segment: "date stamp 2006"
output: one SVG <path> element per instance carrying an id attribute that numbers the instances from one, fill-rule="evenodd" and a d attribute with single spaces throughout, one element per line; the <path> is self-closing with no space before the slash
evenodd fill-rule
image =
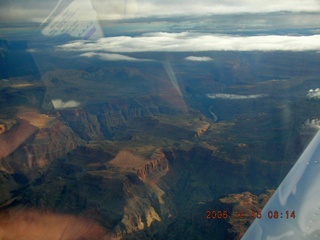
<path id="1" fill-rule="evenodd" d="M 268 217 L 268 219 L 295 219 L 296 215 L 295 211 L 293 210 L 289 211 L 289 210 L 282 211 L 274 210 L 270 210 L 268 211 L 266 216 L 263 215 L 260 210 L 256 211 L 247 212 L 240 210 L 242 211 L 235 211 L 231 213 L 230 213 L 226 210 L 207 210 L 206 213 L 206 219 L 226 219 L 231 218 L 242 219 L 249 218 L 256 219 L 254 218 L 261 219 L 264 217 Z"/>

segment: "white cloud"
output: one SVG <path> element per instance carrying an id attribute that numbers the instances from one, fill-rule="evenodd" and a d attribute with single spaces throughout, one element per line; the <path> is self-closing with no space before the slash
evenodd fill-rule
<path id="1" fill-rule="evenodd" d="M 198 57 L 200 56 L 189 56 L 185 58 L 186 60 L 193 61 L 212 61 L 213 59 L 209 57 L 204 56 Z"/>
<path id="2" fill-rule="evenodd" d="M 152 60 L 144 59 L 140 59 L 120 54 L 101 53 L 92 52 L 88 52 L 86 53 L 80 54 L 80 56 L 85 57 L 90 57 L 88 58 L 97 57 L 101 59 L 101 60 L 110 61 L 150 61 Z"/>
<path id="3" fill-rule="evenodd" d="M 99 20 L 111 20 L 129 18 L 162 17 L 168 17 L 180 15 L 185 15 L 189 16 L 192 15 L 219 14 L 250 13 L 265 13 L 283 11 L 301 12 L 302 11 L 311 12 L 320 11 L 320 5 L 318 0 L 303 0 L 305 1 L 297 0 L 257 0 L 253 1 L 249 0 L 219 0 L 215 1 L 209 0 L 184 0 L 183 3 L 179 0 L 129 0 L 125 1 L 113 0 L 94 0 L 92 3 L 98 14 Z"/>
<path id="4" fill-rule="evenodd" d="M 28 48 L 27 50 L 26 48 L 26 52 L 33 53 L 39 52 L 39 49 L 32 48 Z"/>
<path id="5" fill-rule="evenodd" d="M 72 42 L 58 46 L 57 49 L 67 51 L 74 51 L 91 52 L 95 51 L 118 52 L 146 52 L 150 51 L 159 52 L 176 52 L 199 51 L 216 51 L 214 50 L 236 51 L 297 51 L 320 50 L 320 35 L 302 36 L 273 35 L 257 36 L 214 35 L 214 34 L 185 32 L 179 33 L 173 33 L 160 32 L 144 34 L 136 37 L 124 36 L 102 38 L 94 42 L 90 42 L 82 40 Z"/>
<path id="6" fill-rule="evenodd" d="M 207 94 L 207 97 L 213 99 L 226 99 L 237 100 L 250 99 L 254 99 L 268 96 L 265 94 L 247 95 L 225 94 L 221 93 L 216 93 L 214 94 Z"/>
<path id="7" fill-rule="evenodd" d="M 253 1 L 249 0 L 222 0 L 218 1 L 206 0 L 200 0 L 196 1 L 192 0 L 187 0 L 183 1 L 183 5 L 180 0 L 156 0 L 152 1 L 148 0 L 140 0 L 135 16 L 145 17 L 148 16 L 161 16 L 184 15 L 192 15 L 215 14 L 251 13 L 260 13 L 284 11 L 289 11 L 296 12 L 307 11 L 312 12 L 320 10 L 320 2 L 317 0 L 303 0 L 305 1 L 297 0 L 267 0 L 269 1 L 261 0 L 257 0 Z"/>
<path id="8" fill-rule="evenodd" d="M 310 89 L 307 94 L 307 98 L 312 99 L 320 99 L 320 88 L 315 88 L 317 89 Z"/>
<path id="9" fill-rule="evenodd" d="M 320 129 L 320 119 L 311 119 L 313 120 L 308 119 L 303 125 L 303 127 L 306 127 L 316 129 Z"/>
<path id="10" fill-rule="evenodd" d="M 79 102 L 72 100 L 70 100 L 66 102 L 64 102 L 60 99 L 56 99 L 52 100 L 52 103 L 55 109 L 59 109 L 70 108 L 78 107 L 80 104 Z"/>
<path id="11" fill-rule="evenodd" d="M 131 18 L 138 18 L 172 16 L 183 15 L 187 16 L 196 15 L 202 16 L 206 14 L 222 14 L 245 13 L 266 13 L 282 11 L 301 12 L 303 11 L 312 12 L 320 11 L 320 0 L 314 0 L 253 0 L 218 0 L 214 1 L 210 0 L 184 0 L 183 2 L 180 0 L 128 0 L 124 1 L 116 0 L 77 0 L 75 4 L 79 7 L 75 10 L 85 13 L 81 16 L 86 17 L 86 12 L 82 11 L 86 9 L 87 4 L 92 4 L 97 16 L 98 20 L 111 20 Z M 39 1 L 37 0 L 9 0 L 0 0 L 0 20 L 5 21 L 20 21 L 24 22 L 35 21 L 43 21 L 55 7 L 58 1 L 46 0 Z"/>

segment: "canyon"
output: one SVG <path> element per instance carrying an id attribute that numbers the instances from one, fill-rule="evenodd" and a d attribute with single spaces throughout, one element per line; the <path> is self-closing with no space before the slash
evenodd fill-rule
<path id="1" fill-rule="evenodd" d="M 184 113 L 176 112 L 173 117 L 168 118 L 167 113 L 148 109 L 147 105 L 138 105 L 125 99 L 120 102 L 125 106 L 132 105 L 136 107 L 122 107 L 111 102 L 86 108 L 65 109 L 45 114 L 28 107 L 19 107 L 9 122 L 14 124 L 8 126 L 0 136 L 3 143 L 14 145 L 11 152 L 1 155 L 1 208 L 12 211 L 16 209 L 36 209 L 60 215 L 68 214 L 94 220 L 110 233 L 110 238 L 119 239 L 175 239 L 182 236 L 191 239 L 197 234 L 204 239 L 215 234 L 216 239 L 226 238 L 243 232 L 243 226 L 226 220 L 215 221 L 206 219 L 206 210 L 231 207 L 218 200 L 222 196 L 243 191 L 261 192 L 267 186 L 275 186 L 293 163 L 283 161 L 272 163 L 265 161 L 251 160 L 244 157 L 231 159 L 224 153 L 223 146 L 219 147 L 208 140 L 214 135 L 219 136 L 219 132 L 232 127 L 225 123 L 217 123 L 198 112 Z M 246 144 L 233 145 L 235 152 L 239 151 L 244 153 L 249 150 Z M 41 218 L 41 214 L 35 213 L 35 218 Z M 22 139 L 18 142 L 7 139 Z M 283 172 L 279 175 L 280 168 Z"/>
<path id="2" fill-rule="evenodd" d="M 203 72 L 198 74 L 193 67 L 172 58 L 173 65 L 182 70 L 176 74 L 180 81 L 180 92 L 172 84 L 161 64 L 153 62 L 143 64 L 131 63 L 124 67 L 119 64 L 89 63 L 82 59 L 63 60 L 51 59 L 58 67 L 54 70 L 46 66 L 41 68 L 40 80 L 30 76 L 10 77 L 0 84 L 0 235 L 9 236 L 8 229 L 13 233 L 12 238 L 22 235 L 21 229 L 25 229 L 41 239 L 50 225 L 56 225 L 54 232 L 78 237 L 70 228 L 70 223 L 80 229 L 83 239 L 174 239 L 240 239 L 253 220 L 246 218 L 234 218 L 235 212 L 260 210 L 285 176 L 316 130 L 304 124 L 308 118 L 310 123 L 320 114 L 319 101 L 303 97 L 307 88 L 316 88 L 318 70 L 314 69 L 308 79 L 297 69 L 288 70 L 287 64 L 274 66 L 272 54 L 267 53 L 259 73 L 248 63 L 257 56 L 244 56 L 242 62 L 234 57 L 235 53 L 216 53 L 217 62 L 198 66 Z M 225 211 L 229 213 L 229 218 L 207 218 L 207 211 Z M 271 72 L 276 72 L 280 80 L 270 79 Z M 287 57 L 281 53 L 277 53 L 279 63 Z M 295 62 L 303 57 L 292 54 Z M 212 93 L 216 93 L 215 98 L 206 97 Z M 231 96 L 242 100 L 224 99 Z M 290 78 L 293 71 L 299 75 Z M 64 67 L 65 60 L 69 67 Z"/>

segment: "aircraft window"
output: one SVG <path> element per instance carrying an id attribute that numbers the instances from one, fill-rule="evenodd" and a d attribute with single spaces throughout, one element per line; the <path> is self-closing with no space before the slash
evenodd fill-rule
<path id="1" fill-rule="evenodd" d="M 318 189 L 320 111 L 320 5 L 316 0 L 268 1 L 256 1 L 162 0 L 81 0 L 1 1 L 0 20 L 0 235 L 5 239 L 239 239 L 320 239 Z"/>

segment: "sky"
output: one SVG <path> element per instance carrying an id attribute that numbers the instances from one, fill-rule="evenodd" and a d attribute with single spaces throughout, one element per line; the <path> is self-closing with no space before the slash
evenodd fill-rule
<path id="1" fill-rule="evenodd" d="M 91 0 L 92 4 L 97 13 L 99 20 L 116 20 L 128 18 L 153 17 L 160 17 L 185 16 L 196 15 L 201 16 L 205 14 L 223 14 L 246 13 L 266 13 L 282 11 L 286 11 L 299 12 L 303 11 L 310 12 L 320 12 L 320 1 L 318 0 L 231 0 L 144 0 Z M 48 16 L 59 0 L 6 0 L 0 0 L 0 21 L 3 22 L 42 22 Z M 75 0 L 80 5 L 87 4 L 90 0 Z M 62 0 L 66 2 L 71 0 Z"/>
<path id="2" fill-rule="evenodd" d="M 99 34 L 97 41 L 90 41 L 78 40 L 57 46 L 56 51 L 80 52 L 78 56 L 90 58 L 94 57 L 109 61 L 123 60 L 128 61 L 144 61 L 150 59 L 137 59 L 124 54 L 136 52 L 182 52 L 195 51 L 199 52 L 224 50 L 225 51 L 307 51 L 311 50 L 320 51 L 320 0 L 197 0 L 85 0 L 9 0 L 0 0 L 0 21 L 3 25 L 21 22 L 25 23 L 32 22 L 40 25 L 51 16 L 54 9 L 58 9 L 67 2 L 73 2 L 69 8 L 60 8 L 70 12 L 54 22 L 46 28 L 48 34 L 53 32 L 53 27 L 72 19 L 72 23 L 58 28 L 66 31 L 76 25 L 74 20 L 79 20 L 78 28 L 72 36 L 80 36 L 81 31 L 96 28 L 80 22 L 98 22 L 105 25 L 105 20 L 110 23 L 104 26 L 104 34 Z M 190 56 L 185 60 L 194 61 L 212 61 L 207 56 Z M 110 34 L 110 29 L 114 27 L 123 30 L 114 35 Z M 287 29 L 288 33 L 273 31 L 278 29 Z M 229 32 L 218 31 L 228 28 Z M 307 28 L 309 33 L 300 32 Z M 239 17 L 234 14 L 243 14 Z"/>

